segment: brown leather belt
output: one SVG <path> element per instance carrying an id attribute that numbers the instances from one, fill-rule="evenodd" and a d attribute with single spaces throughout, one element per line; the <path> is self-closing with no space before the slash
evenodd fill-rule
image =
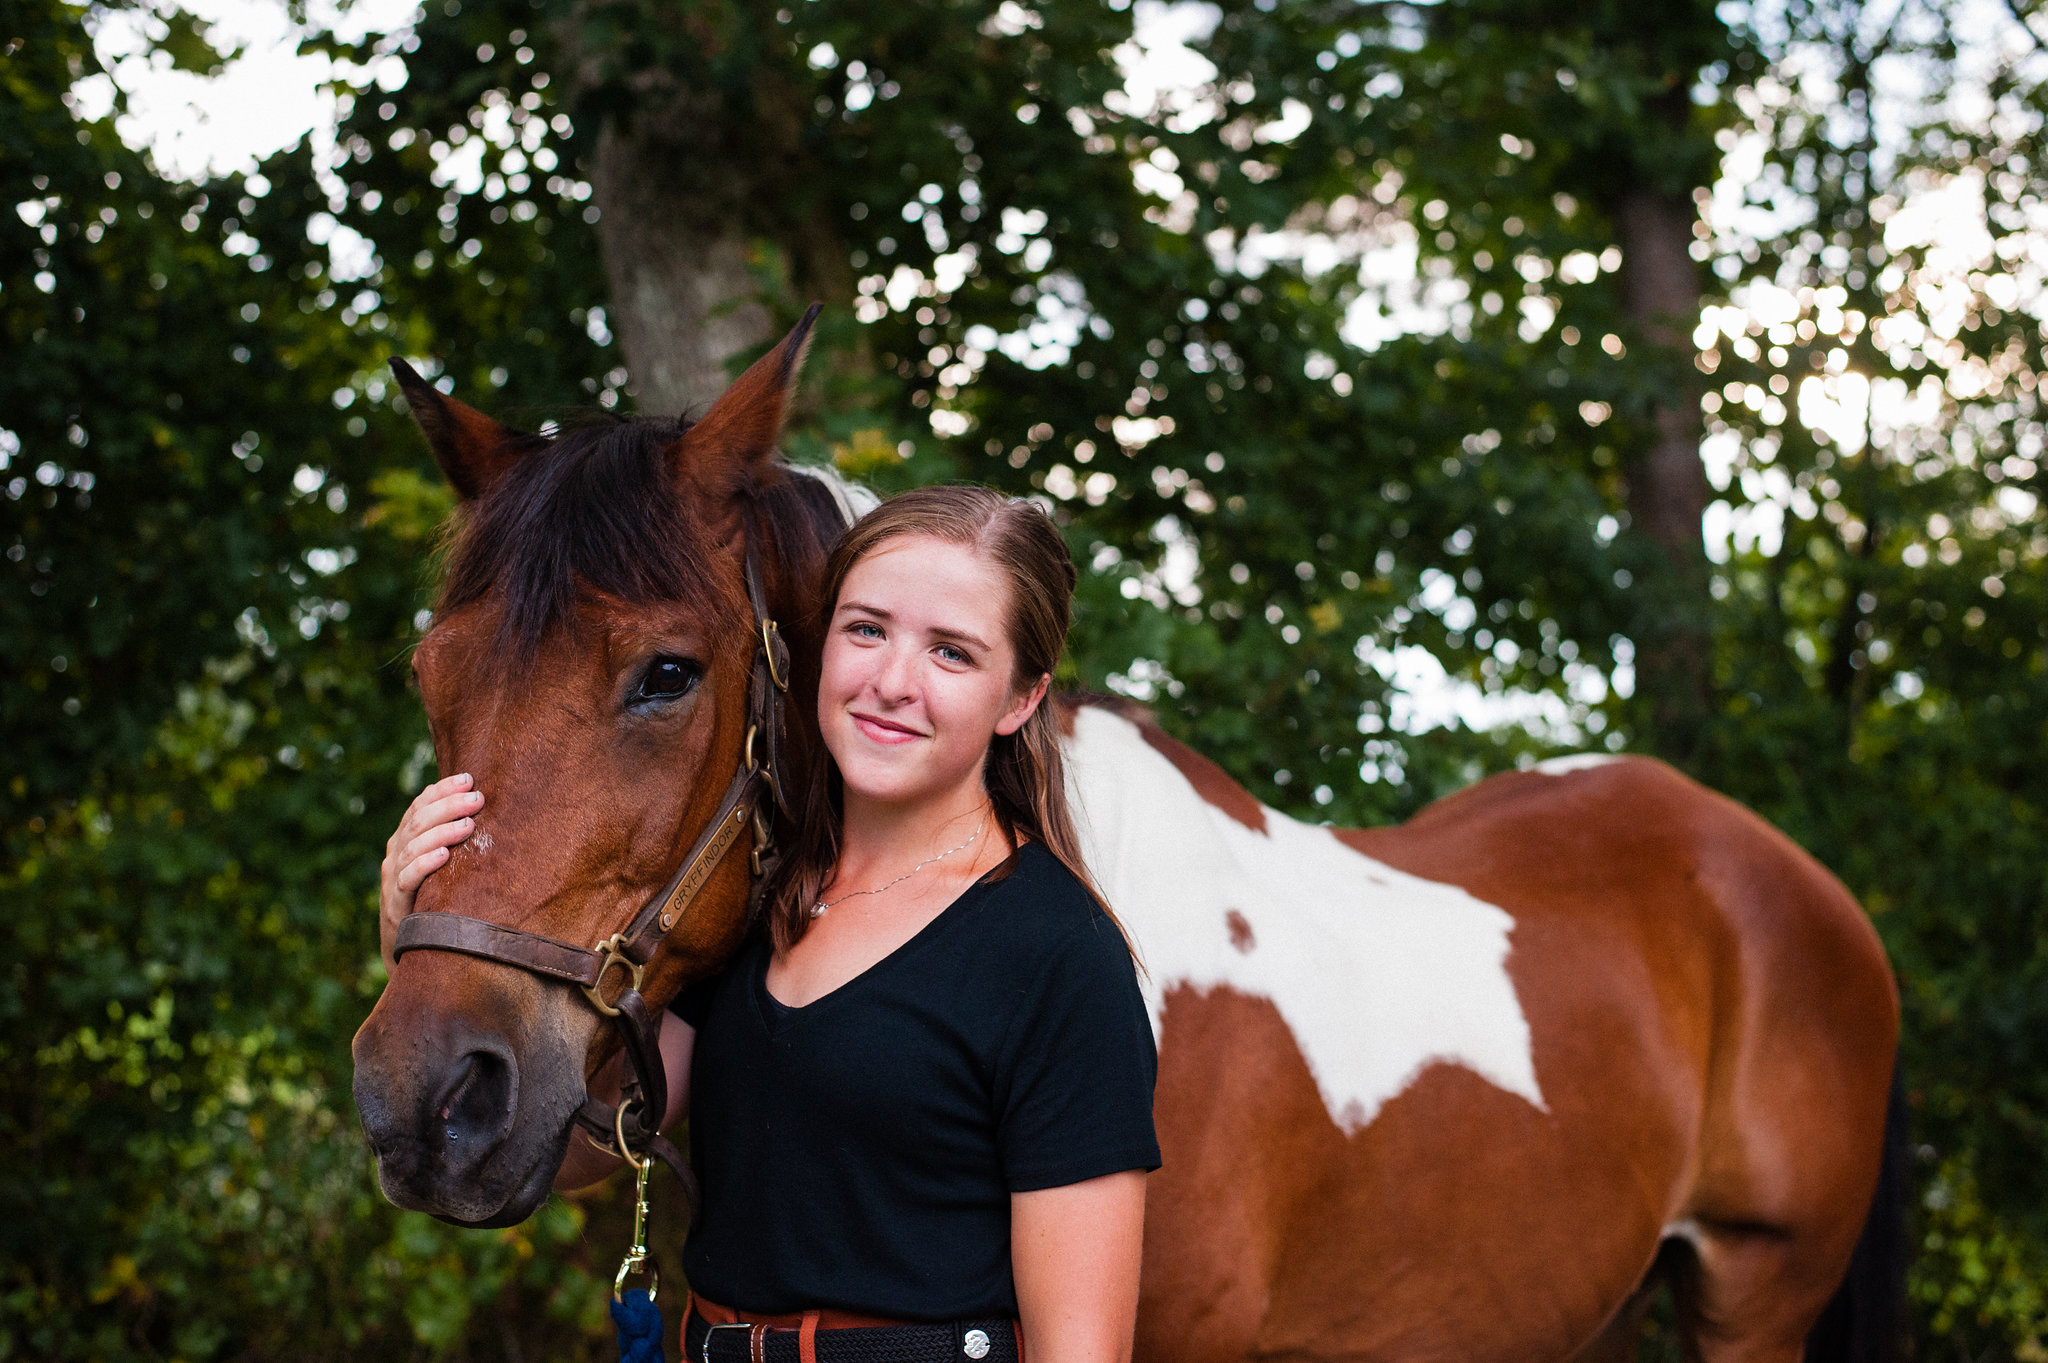
<path id="1" fill-rule="evenodd" d="M 682 1351 L 685 1363 L 1023 1363 L 1022 1335 L 1015 1321 L 1002 1319 L 957 1321 L 946 1323 L 906 1323 L 845 1312 L 823 1310 L 789 1314 L 742 1314 L 693 1295 L 683 1324 Z"/>

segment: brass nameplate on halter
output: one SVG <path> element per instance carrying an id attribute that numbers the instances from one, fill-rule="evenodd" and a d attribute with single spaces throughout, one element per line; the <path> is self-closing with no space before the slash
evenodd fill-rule
<path id="1" fill-rule="evenodd" d="M 725 854 L 746 827 L 749 810 L 747 801 L 740 801 L 726 817 L 719 831 L 688 870 L 662 909 L 659 918 L 659 929 L 663 932 L 670 930 L 681 913 L 702 889 L 721 862 Z"/>

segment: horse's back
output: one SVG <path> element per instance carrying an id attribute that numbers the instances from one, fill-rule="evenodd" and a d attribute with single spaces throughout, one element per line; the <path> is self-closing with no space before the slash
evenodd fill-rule
<path id="1" fill-rule="evenodd" d="M 1166 1165 L 1152 1181 L 1140 1347 L 1145 1358 L 1563 1358 L 1592 1337 L 1641 1279 L 1668 1233 L 1692 1235 L 1706 1257 L 1718 1244 L 1698 1228 L 1739 1224 L 1812 1250 L 1803 1259 L 1839 1274 L 1874 1179 L 1877 1142 L 1853 1150 L 1866 1109 L 1880 1129 L 1896 1005 L 1881 950 L 1853 900 L 1818 865 L 1757 818 L 1657 763 L 1636 759 L 1494 778 L 1435 805 L 1401 828 L 1337 832 L 1298 825 L 1256 803 L 1136 716 L 1082 716 L 1071 749 L 1094 869 L 1149 964 L 1162 1050 L 1157 1114 Z"/>

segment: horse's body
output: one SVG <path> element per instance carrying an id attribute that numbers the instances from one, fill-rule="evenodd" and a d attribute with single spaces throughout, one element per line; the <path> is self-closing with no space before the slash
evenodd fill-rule
<path id="1" fill-rule="evenodd" d="M 1823 869 L 1753 815 L 1650 760 L 1593 760 L 1489 779 L 1394 829 L 1332 830 L 1300 825 L 1260 806 L 1215 767 L 1136 717 L 1079 708 L 1069 745 L 1092 868 L 1145 954 L 1161 1042 L 1156 1116 L 1165 1163 L 1150 1185 L 1138 1357 L 1187 1363 L 1250 1359 L 1516 1360 L 1635 1356 L 1635 1295 L 1667 1240 L 1682 1245 L 1679 1289 L 1688 1332 L 1706 1359 L 1798 1359 L 1811 1326 L 1841 1281 L 1878 1177 L 1897 1005 L 1882 951 L 1858 906 Z"/>
<path id="2" fill-rule="evenodd" d="M 1093 870 L 1140 947 L 1161 1047 L 1156 1113 L 1165 1166 L 1150 1182 L 1137 1357 L 1179 1363 L 1258 1359 L 1513 1360 L 1629 1358 L 1652 1265 L 1675 1265 L 1682 1326 L 1699 1358 L 1790 1362 L 1843 1277 L 1877 1183 L 1898 1006 L 1882 951 L 1856 904 L 1816 863 L 1755 817 L 1654 762 L 1627 759 L 1493 778 L 1390 830 L 1332 831 L 1285 820 L 1128 707 L 1067 704 L 1069 774 Z M 844 504 L 783 470 L 770 451 L 797 357 L 795 340 L 746 375 L 696 427 L 537 446 L 413 381 L 407 393 L 472 518 L 453 560 L 456 584 L 418 662 L 443 770 L 469 769 L 490 799 L 475 837 L 423 890 L 419 909 L 463 912 L 571 941 L 600 942 L 674 869 L 741 755 L 746 670 L 738 557 L 748 542 L 768 561 L 773 610 L 791 628 L 809 618 L 824 546 Z M 358 1104 L 393 1200 L 469 1224 L 505 1224 L 530 1214 L 559 1165 L 586 1072 L 608 1051 L 609 1033 L 575 992 L 484 960 L 426 950 L 406 957 L 356 1042 Z M 645 993 L 657 1003 L 729 954 L 744 926 L 745 858 L 729 858 L 651 965 Z M 676 513 L 605 526 L 603 477 L 669 483 Z M 704 679 L 692 695 L 653 707 L 633 699 L 632 682 L 652 657 L 689 659 Z M 792 747 L 815 742 L 810 677 L 800 667 L 789 710 Z M 687 572 L 624 571 L 605 555 L 693 554 Z"/>

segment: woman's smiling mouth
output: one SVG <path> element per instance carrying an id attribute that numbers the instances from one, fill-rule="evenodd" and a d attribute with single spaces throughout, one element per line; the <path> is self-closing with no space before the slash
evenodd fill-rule
<path id="1" fill-rule="evenodd" d="M 867 738 L 875 742 L 892 745 L 906 743 L 926 736 L 900 723 L 860 712 L 850 712 L 856 728 Z"/>

